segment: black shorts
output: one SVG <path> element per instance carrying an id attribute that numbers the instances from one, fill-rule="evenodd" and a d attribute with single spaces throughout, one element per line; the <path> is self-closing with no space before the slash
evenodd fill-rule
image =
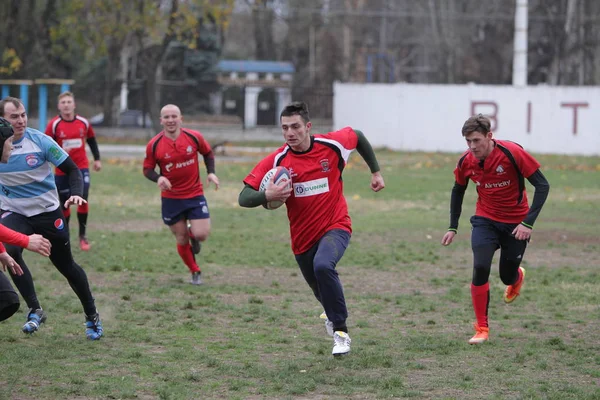
<path id="1" fill-rule="evenodd" d="M 512 233 L 519 224 L 515 223 L 503 223 L 479 216 L 472 216 L 470 220 L 472 227 L 471 243 L 473 250 L 483 247 L 493 246 L 497 249 L 501 247 L 503 251 L 515 252 L 517 254 L 522 254 L 527 246 L 528 241 L 516 239 Z"/>
<path id="2" fill-rule="evenodd" d="M 5 320 L 14 314 L 19 308 L 19 297 L 11 285 L 10 282 L 4 273 L 0 272 L 0 321 Z"/>

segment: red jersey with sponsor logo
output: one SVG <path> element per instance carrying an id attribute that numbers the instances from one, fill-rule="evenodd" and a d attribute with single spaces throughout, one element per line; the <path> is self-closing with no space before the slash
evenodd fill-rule
<path id="1" fill-rule="evenodd" d="M 89 168 L 89 162 L 86 151 L 86 142 L 88 138 L 95 137 L 95 133 L 91 125 L 88 120 L 78 115 L 71 121 L 63 119 L 60 115 L 53 118 L 48 124 L 46 128 L 45 133 L 51 137 L 68 153 L 70 157 L 80 169 L 85 169 Z M 60 169 L 56 168 L 55 175 L 65 175 Z"/>
<path id="2" fill-rule="evenodd" d="M 356 134 L 351 128 L 347 127 L 341 130 L 327 134 L 312 135 L 310 148 L 304 152 L 295 152 L 286 144 L 265 158 L 249 173 L 244 182 L 257 190 L 266 172 L 277 166 L 284 166 L 291 172 L 293 191 L 286 204 L 290 227 L 292 249 L 295 255 L 308 251 L 328 230 L 341 229 L 352 233 L 351 222 L 346 201 L 343 195 L 342 173 L 352 150 L 356 148 L 358 139 Z"/>
<path id="3" fill-rule="evenodd" d="M 454 171 L 456 182 L 461 185 L 466 185 L 469 179 L 475 183 L 478 195 L 475 215 L 480 216 L 504 223 L 521 223 L 526 216 L 529 210 L 528 200 L 525 188 L 524 179 L 532 175 L 540 166 L 536 159 L 529 154 L 518 144 L 508 141 L 494 140 L 495 144 L 494 148 L 482 164 L 469 150 L 462 156 Z"/>
<path id="4" fill-rule="evenodd" d="M 143 168 L 154 169 L 157 164 L 160 169 L 160 175 L 165 176 L 170 182 L 172 186 L 171 190 L 161 191 L 161 196 L 166 198 L 185 199 L 203 195 L 203 188 L 199 172 L 198 154 L 207 155 L 212 151 L 210 146 L 200 132 L 182 128 L 179 136 L 174 140 L 166 136 L 163 130 L 147 144 Z"/>

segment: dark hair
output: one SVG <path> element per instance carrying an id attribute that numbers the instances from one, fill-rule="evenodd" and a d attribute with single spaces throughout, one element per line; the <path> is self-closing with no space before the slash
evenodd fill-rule
<path id="1" fill-rule="evenodd" d="M 10 122 L 5 119 L 1 117 L 0 118 L 0 160 L 2 157 L 3 151 L 4 149 L 4 145 L 7 140 L 14 135 L 14 131 Z"/>
<path id="2" fill-rule="evenodd" d="M 288 117 L 295 115 L 299 115 L 305 123 L 310 122 L 309 112 L 307 104 L 303 102 L 292 102 L 285 107 L 282 111 L 280 115 L 280 119 L 284 116 Z"/>
<path id="3" fill-rule="evenodd" d="M 471 117 L 467 119 L 462 128 L 462 135 L 465 136 L 473 132 L 479 132 L 485 135 L 486 134 L 491 131 L 491 122 L 489 118 L 484 115 L 480 113 L 480 114 Z"/>
<path id="4" fill-rule="evenodd" d="M 21 106 L 25 107 L 24 106 L 20 99 L 13 97 L 8 96 L 0 100 L 0 117 L 4 116 L 5 109 L 5 105 L 8 103 L 12 103 L 17 109 Z"/>
<path id="5" fill-rule="evenodd" d="M 14 131 L 12 126 L 9 121 L 1 117 L 0 118 L 0 141 L 4 141 L 14 135 Z M 0 153 L 1 155 L 1 151 L 0 149 Z"/>

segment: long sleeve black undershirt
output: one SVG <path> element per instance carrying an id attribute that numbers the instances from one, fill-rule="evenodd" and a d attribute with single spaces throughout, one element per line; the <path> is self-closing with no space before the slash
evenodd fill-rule
<path id="1" fill-rule="evenodd" d="M 148 179 L 154 182 L 157 182 L 159 177 L 162 176 L 153 169 L 149 168 L 144 168 L 143 171 L 144 176 Z"/>
<path id="2" fill-rule="evenodd" d="M 68 176 L 71 193 L 71 196 L 76 196 L 83 197 L 83 180 L 81 172 L 73 160 L 68 156 L 57 168 L 64 172 Z"/>
<path id="3" fill-rule="evenodd" d="M 207 174 L 213 173 L 214 175 L 215 171 L 215 160 L 213 151 L 212 150 L 208 153 L 203 155 L 204 162 L 206 166 L 207 172 Z"/>
<path id="4" fill-rule="evenodd" d="M 529 177 L 526 179 L 535 187 L 534 196 L 529 211 L 522 224 L 530 228 L 532 228 L 548 196 L 550 188 L 549 183 L 541 171 L 538 169 Z"/>
<path id="5" fill-rule="evenodd" d="M 457 231 L 459 223 L 460 216 L 462 211 L 462 206 L 464 198 L 465 193 L 468 185 L 468 180 L 466 185 L 460 185 L 456 181 L 452 189 L 451 195 L 450 208 L 450 225 L 449 230 Z"/>
<path id="6" fill-rule="evenodd" d="M 99 161 L 100 159 L 100 154 L 98 144 L 95 137 L 92 137 L 87 139 L 87 143 L 89 146 L 95 161 Z"/>
<path id="7" fill-rule="evenodd" d="M 530 228 L 532 228 L 548 196 L 550 186 L 547 180 L 541 171 L 538 168 L 531 176 L 526 179 L 534 186 L 535 190 L 533 199 L 528 214 L 522 222 L 522 224 Z M 462 205 L 467 185 L 461 185 L 456 182 L 452 189 L 450 205 L 450 225 L 449 230 L 457 230 L 462 209 Z"/>

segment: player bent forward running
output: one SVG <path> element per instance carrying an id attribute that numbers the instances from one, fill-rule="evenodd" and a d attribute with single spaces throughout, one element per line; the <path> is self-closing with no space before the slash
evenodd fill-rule
<path id="1" fill-rule="evenodd" d="M 349 127 L 327 134 L 310 135 L 311 124 L 306 104 L 297 102 L 285 107 L 280 116 L 281 126 L 286 144 L 259 162 L 244 180 L 245 186 L 239 196 L 239 204 L 244 207 L 257 207 L 269 201 L 285 201 L 290 225 L 292 249 L 303 276 L 325 311 L 327 333 L 333 337 L 333 355 L 337 356 L 349 353 L 351 341 L 346 323 L 348 315 L 342 286 L 336 268 L 349 243 L 352 230 L 347 204 L 343 194 L 342 172 L 347 163 L 352 150 L 356 148 L 371 170 L 371 189 L 376 192 L 382 190 L 385 186 L 373 149 L 363 133 Z M 257 191 L 265 173 L 276 166 L 284 166 L 291 172 L 293 190 L 284 183 L 277 185 L 271 183 L 265 191 Z"/>
<path id="2" fill-rule="evenodd" d="M 7 97 L 0 101 L 0 116 L 6 118 L 8 125 L 14 132 L 12 153 L 9 157 L 7 164 L 0 164 L 0 184 L 2 188 L 0 195 L 3 212 L 0 218 L 2 225 L 25 234 L 38 233 L 47 237 L 52 245 L 50 259 L 53 264 L 67 280 L 83 306 L 86 318 L 86 337 L 91 340 L 100 339 L 103 335 L 103 329 L 89 285 L 86 273 L 72 258 L 69 235 L 60 206 L 60 202 L 50 164 L 57 166 L 70 177 L 72 196 L 66 201 L 65 208 L 72 204 L 80 205 L 86 201 L 81 197 L 83 183 L 80 171 L 65 151 L 55 142 L 43 133 L 27 127 L 27 114 L 22 102 L 18 98 Z M 6 245 L 7 252 L 20 266 L 23 272 L 20 276 L 11 274 L 14 283 L 30 309 L 23 330 L 26 334 L 35 332 L 46 319 L 46 314 L 42 309 L 36 294 L 32 276 L 22 256 L 22 247 Z"/>
<path id="3" fill-rule="evenodd" d="M 469 340 L 469 344 L 481 344 L 489 339 L 488 308 L 490 295 L 488 282 L 494 253 L 500 248 L 499 274 L 502 281 L 507 287 L 504 294 L 504 301 L 511 304 L 519 295 L 524 283 L 525 269 L 520 266 L 525 250 L 530 239 L 533 226 L 549 193 L 549 184 L 539 168 L 540 164 L 519 145 L 513 142 L 493 139 L 493 134 L 490 130 L 490 119 L 480 114 L 469 118 L 464 124 L 461 132 L 466 140 L 469 150 L 462 155 L 454 171 L 455 184 L 452 190 L 450 206 L 450 226 L 442 240 L 442 245 L 449 246 L 457 232 L 463 199 L 469 179 L 475 183 L 478 195 L 475 214 L 470 220 L 472 227 L 471 242 L 474 259 L 471 289 L 472 302 L 476 318 L 475 335 Z M 524 181 L 525 177 L 535 188 L 534 197 L 530 209 L 528 202 Z"/>

